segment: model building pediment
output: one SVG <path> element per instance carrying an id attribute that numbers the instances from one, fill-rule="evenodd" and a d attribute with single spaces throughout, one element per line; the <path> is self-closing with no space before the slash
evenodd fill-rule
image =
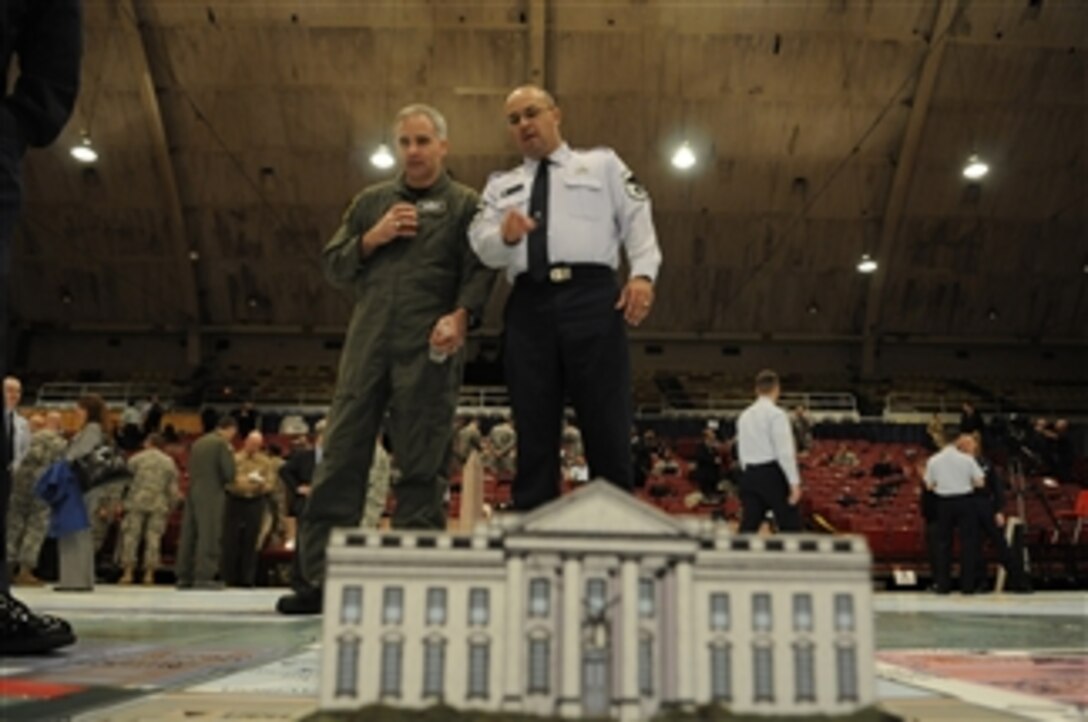
<path id="1" fill-rule="evenodd" d="M 515 528 L 521 532 L 555 534 L 606 534 L 610 536 L 691 536 L 684 526 L 662 512 L 604 481 L 596 481 L 525 516 Z"/>

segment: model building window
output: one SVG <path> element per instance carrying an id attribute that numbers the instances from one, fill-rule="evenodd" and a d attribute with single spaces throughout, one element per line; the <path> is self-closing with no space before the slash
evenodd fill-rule
<path id="1" fill-rule="evenodd" d="M 754 689 L 754 701 L 759 702 L 774 702 L 774 692 L 773 654 L 771 646 L 757 645 L 753 647 Z"/>
<path id="2" fill-rule="evenodd" d="M 653 618 L 656 613 L 656 604 L 655 585 L 653 579 L 640 579 L 639 584 L 639 615 L 643 618 Z"/>
<path id="3" fill-rule="evenodd" d="M 424 641 L 423 697 L 442 697 L 444 689 L 444 669 L 446 644 L 444 640 L 435 638 Z"/>
<path id="4" fill-rule="evenodd" d="M 402 662 L 402 642 L 398 640 L 386 640 L 382 644 L 380 691 L 381 696 L 399 698 L 401 694 L 402 672 L 401 666 Z"/>
<path id="5" fill-rule="evenodd" d="M 362 588 L 358 586 L 347 586 L 342 589 L 341 604 L 341 624 L 347 624 L 356 625 L 361 622 L 362 614 Z"/>
<path id="6" fill-rule="evenodd" d="M 794 668 L 796 695 L 796 702 L 812 702 L 816 700 L 814 648 L 812 643 L 797 643 L 794 647 Z"/>
<path id="7" fill-rule="evenodd" d="M 724 593 L 714 593 L 710 595 L 710 627 L 712 631 L 728 631 L 730 624 L 730 607 L 728 594 Z"/>
<path id="8" fill-rule="evenodd" d="M 487 626 L 489 623 L 489 590 L 485 588 L 471 588 L 469 596 L 469 626 Z"/>
<path id="9" fill-rule="evenodd" d="M 344 636 L 337 639 L 337 659 L 335 697 L 357 698 L 358 665 L 360 641 L 358 637 L 352 636 Z"/>
<path id="10" fill-rule="evenodd" d="M 727 645 L 712 645 L 710 649 L 710 660 L 711 688 L 712 696 L 715 701 L 731 701 L 732 697 L 731 670 L 731 647 Z"/>
<path id="11" fill-rule="evenodd" d="M 468 699 L 478 698 L 487 699 L 489 695 L 488 687 L 489 673 L 489 645 L 485 643 L 469 643 L 469 664 Z"/>
<path id="12" fill-rule="evenodd" d="M 753 596 L 753 631 L 758 632 L 770 632 L 772 628 L 772 602 L 770 594 L 764 593 L 758 593 Z"/>
<path id="13" fill-rule="evenodd" d="M 586 586 L 587 605 L 589 614 L 593 616 L 597 616 L 602 614 L 606 607 L 606 582 L 602 579 L 588 579 Z"/>
<path id="14" fill-rule="evenodd" d="M 550 585 L 549 580 L 542 578 L 537 578 L 530 581 L 529 608 L 529 617 L 548 617 L 550 614 Z"/>
<path id="15" fill-rule="evenodd" d="M 839 701 L 856 701 L 858 696 L 856 653 L 854 646 L 838 646 L 836 650 L 836 669 Z"/>
<path id="16" fill-rule="evenodd" d="M 432 587 L 427 590 L 426 624 L 440 626 L 446 624 L 447 596 L 447 591 L 443 588 Z"/>
<path id="17" fill-rule="evenodd" d="M 550 690 L 550 677 L 551 659 L 550 640 L 546 638 L 535 638 L 529 640 L 529 678 L 528 693 L 533 694 L 548 694 Z"/>
<path id="18" fill-rule="evenodd" d="M 401 625 L 403 618 L 403 588 L 399 587 L 385 587 L 383 595 L 383 612 L 382 619 L 384 625 Z"/>
<path id="19" fill-rule="evenodd" d="M 811 595 L 806 593 L 801 593 L 793 595 L 793 609 L 794 631 L 799 632 L 811 632 L 813 629 L 813 622 L 812 599 Z"/>
<path id="20" fill-rule="evenodd" d="M 855 622 L 853 598 L 850 594 L 836 594 L 834 598 L 835 618 L 835 629 L 839 632 L 844 632 L 853 631 L 855 627 Z"/>
<path id="21" fill-rule="evenodd" d="M 653 697 L 654 660 L 653 639 L 650 635 L 642 635 L 639 640 L 638 656 L 639 664 L 638 668 L 639 686 L 640 694 L 647 697 Z"/>

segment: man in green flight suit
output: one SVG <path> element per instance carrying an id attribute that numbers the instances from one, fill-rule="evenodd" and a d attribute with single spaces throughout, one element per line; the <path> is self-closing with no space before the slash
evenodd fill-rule
<path id="1" fill-rule="evenodd" d="M 458 389 L 462 376 L 462 349 L 468 329 L 482 311 L 496 276 L 475 257 L 466 233 L 478 206 L 478 194 L 450 178 L 443 166 L 448 149 L 446 120 L 432 107 L 416 103 L 399 111 L 393 124 L 401 170 L 396 179 L 370 186 L 357 195 L 344 215 L 343 223 L 323 251 L 323 268 L 330 283 L 351 293 L 355 302 L 347 333 L 322 456 L 300 525 L 299 542 L 305 584 L 280 599 L 276 609 L 283 614 L 320 614 L 328 538 L 333 527 L 358 527 L 362 514 L 377 433 L 383 425 L 390 437 L 402 477 L 392 489 L 396 497 L 393 528 L 445 529 L 445 471 Z"/>

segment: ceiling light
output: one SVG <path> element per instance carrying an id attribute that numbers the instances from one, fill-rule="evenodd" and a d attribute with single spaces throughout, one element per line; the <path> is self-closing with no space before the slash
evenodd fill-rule
<path id="1" fill-rule="evenodd" d="M 197 250 L 194 249 L 189 251 L 189 259 L 194 262 L 198 261 L 200 256 Z"/>
<path id="2" fill-rule="evenodd" d="M 85 133 L 83 133 L 81 144 L 72 147 L 70 151 L 71 156 L 82 163 L 93 163 L 97 161 L 98 155 L 92 146 L 90 137 Z"/>
<path id="3" fill-rule="evenodd" d="M 391 168 L 395 163 L 395 159 L 387 145 L 382 143 L 369 158 L 372 165 L 380 169 L 385 170 Z"/>
<path id="4" fill-rule="evenodd" d="M 817 315 L 819 312 L 819 306 L 815 302 L 811 302 L 807 308 L 807 313 L 810 315 Z"/>
<path id="5" fill-rule="evenodd" d="M 877 262 L 871 258 L 869 254 L 865 252 L 861 257 L 857 265 L 857 270 L 862 273 L 869 274 L 874 272 L 877 270 L 878 266 Z"/>
<path id="6" fill-rule="evenodd" d="M 991 306 L 987 311 L 987 318 L 990 322 L 995 321 L 999 318 L 999 313 L 995 307 Z"/>
<path id="7" fill-rule="evenodd" d="M 989 166 L 984 162 L 980 158 L 977 154 L 972 154 L 968 159 L 963 169 L 963 176 L 971 180 L 978 180 L 985 176 L 989 170 Z"/>
<path id="8" fill-rule="evenodd" d="M 685 141 L 675 152 L 672 157 L 671 162 L 674 167 L 681 170 L 686 170 L 692 168 L 696 162 L 696 157 L 689 143 Z"/>

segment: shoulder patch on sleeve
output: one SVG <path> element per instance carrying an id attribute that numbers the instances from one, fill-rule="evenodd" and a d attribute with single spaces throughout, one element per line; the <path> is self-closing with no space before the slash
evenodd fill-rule
<path id="1" fill-rule="evenodd" d="M 627 195 L 634 200 L 639 201 L 645 201 L 649 198 L 647 190 L 645 188 L 633 173 L 629 173 L 624 180 L 624 184 Z"/>

